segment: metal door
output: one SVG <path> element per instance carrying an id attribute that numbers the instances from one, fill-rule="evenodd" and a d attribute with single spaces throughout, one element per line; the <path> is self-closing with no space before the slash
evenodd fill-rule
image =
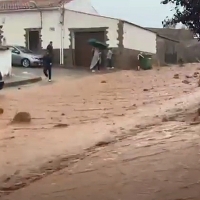
<path id="1" fill-rule="evenodd" d="M 105 42 L 104 36 L 104 32 L 103 31 L 99 31 L 97 32 L 76 32 L 75 35 L 75 65 L 77 66 L 81 66 L 89 68 L 91 62 L 92 56 L 92 47 L 88 44 L 88 40 L 92 38 L 96 39 L 102 42 Z M 104 53 L 102 56 L 102 66 L 104 63 Z"/>

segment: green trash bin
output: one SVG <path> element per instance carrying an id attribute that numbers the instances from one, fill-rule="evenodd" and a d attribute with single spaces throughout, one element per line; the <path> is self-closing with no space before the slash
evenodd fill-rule
<path id="1" fill-rule="evenodd" d="M 148 70 L 152 69 L 152 55 L 146 54 L 142 54 L 142 57 L 141 55 L 139 59 L 140 63 L 140 67 L 144 70 Z"/>

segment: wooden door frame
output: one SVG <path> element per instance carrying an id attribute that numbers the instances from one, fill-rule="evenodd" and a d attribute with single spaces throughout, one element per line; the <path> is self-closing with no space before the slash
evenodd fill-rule
<path id="1" fill-rule="evenodd" d="M 72 63 L 74 67 L 75 65 L 75 51 L 74 51 L 75 49 L 73 49 L 73 42 L 76 42 L 74 41 L 73 40 L 73 36 L 75 40 L 75 34 L 79 32 L 79 33 L 82 32 L 104 32 L 104 41 L 102 41 L 106 43 L 109 40 L 107 36 L 108 32 L 108 27 L 98 27 L 96 28 L 70 28 L 68 29 L 70 33 L 69 35 L 70 39 L 70 44 L 69 49 L 71 53 L 72 57 Z M 75 48 L 75 44 L 74 47 Z"/>
<path id="2" fill-rule="evenodd" d="M 25 31 L 25 35 L 24 33 L 25 41 L 25 47 L 29 48 L 28 47 L 29 45 L 28 46 L 29 40 L 29 32 L 32 31 L 38 31 L 39 33 L 39 49 L 37 50 L 42 50 L 42 41 L 41 36 L 42 38 L 41 32 L 41 28 L 26 28 L 24 29 Z"/>
<path id="3" fill-rule="evenodd" d="M 2 45 L 3 34 L 3 30 L 1 29 L 3 29 L 3 25 L 0 25 L 0 45 Z"/>

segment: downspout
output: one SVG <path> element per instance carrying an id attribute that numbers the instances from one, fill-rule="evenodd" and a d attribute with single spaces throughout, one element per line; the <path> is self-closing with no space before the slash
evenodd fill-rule
<path id="1" fill-rule="evenodd" d="M 42 35 L 43 23 L 43 14 L 41 9 L 39 9 L 40 17 L 40 21 L 41 29 L 39 34 Z M 40 43 L 39 41 L 40 44 L 39 45 L 41 46 L 39 47 L 41 51 L 42 47 L 42 41 L 41 37 L 43 36 L 39 36 L 40 40 L 39 39 Z"/>
<path id="2" fill-rule="evenodd" d="M 61 28 L 60 37 L 60 60 L 59 61 L 61 66 L 62 64 L 62 25 L 60 21 Z"/>
<path id="3" fill-rule="evenodd" d="M 60 65 L 62 65 L 62 54 L 61 56 L 62 53 L 62 49 L 61 51 L 62 47 L 62 29 L 61 27 L 60 36 Z"/>
<path id="4" fill-rule="evenodd" d="M 64 29 L 65 31 L 64 26 L 65 12 L 64 2 L 63 4 L 63 18 L 62 31 L 62 63 L 64 66 L 64 44 L 65 38 Z"/>
<path id="5" fill-rule="evenodd" d="M 65 11 L 64 7 L 64 3 L 63 2 L 61 9 L 60 7 L 61 12 L 60 14 L 61 18 L 60 22 L 61 26 L 61 36 L 60 34 L 61 39 L 60 54 L 60 65 L 63 65 L 64 63 L 64 11 Z"/>

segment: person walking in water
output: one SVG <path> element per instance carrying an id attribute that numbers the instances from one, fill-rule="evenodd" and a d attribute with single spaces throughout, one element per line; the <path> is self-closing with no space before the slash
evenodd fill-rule
<path id="1" fill-rule="evenodd" d="M 49 52 L 50 51 L 46 51 L 46 52 L 43 58 L 43 66 L 44 64 L 43 72 L 45 76 L 46 77 L 47 77 L 49 82 L 51 82 L 52 70 L 52 58 Z"/>
<path id="2" fill-rule="evenodd" d="M 95 72 L 96 68 L 99 72 L 100 71 L 101 57 L 101 51 L 100 53 L 99 49 L 95 48 L 94 51 L 93 56 L 90 67 L 90 70 L 92 70 L 92 72 Z"/>

